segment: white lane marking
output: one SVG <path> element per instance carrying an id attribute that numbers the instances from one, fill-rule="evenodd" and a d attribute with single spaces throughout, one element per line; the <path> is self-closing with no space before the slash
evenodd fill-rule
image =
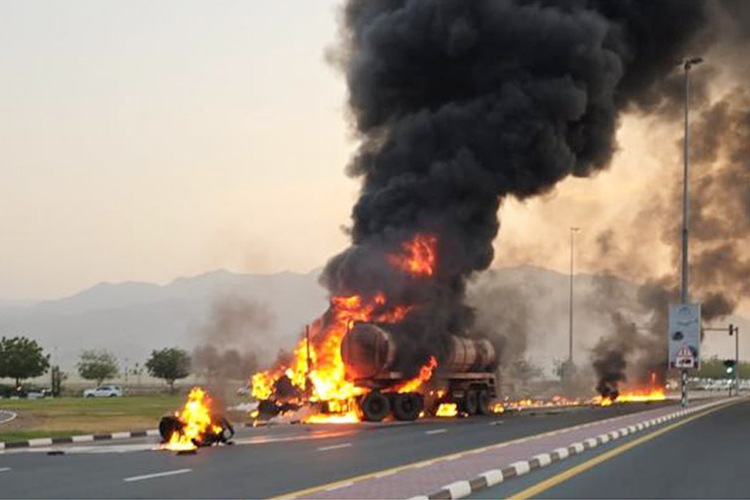
<path id="1" fill-rule="evenodd" d="M 345 448 L 350 447 L 353 445 L 350 443 L 343 443 L 343 444 L 321 447 L 317 448 L 317 451 L 327 451 L 331 450 Z"/>
<path id="2" fill-rule="evenodd" d="M 9 467 L 0 467 L 0 472 L 6 472 L 11 470 L 11 468 Z"/>
<path id="3" fill-rule="evenodd" d="M 258 436 L 249 438 L 235 439 L 233 440 L 236 445 L 252 444 L 264 444 L 280 442 L 301 441 L 339 437 L 353 434 L 353 431 L 339 431 L 337 432 L 323 432 L 316 434 L 297 436 L 275 437 Z"/>
<path id="4" fill-rule="evenodd" d="M 425 434 L 428 435 L 432 435 L 446 433 L 448 429 L 444 428 L 439 428 L 441 429 L 436 429 L 425 431 Z"/>
<path id="5" fill-rule="evenodd" d="M 162 477 L 181 474 L 192 472 L 192 469 L 187 468 L 185 469 L 180 469 L 176 470 L 150 474 L 130 477 L 122 479 L 125 482 L 132 482 Z"/>

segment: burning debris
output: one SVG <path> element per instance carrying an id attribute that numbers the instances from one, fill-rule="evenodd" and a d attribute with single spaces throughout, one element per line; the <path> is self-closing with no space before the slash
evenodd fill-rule
<path id="1" fill-rule="evenodd" d="M 213 402 L 204 389 L 197 387 L 193 387 L 183 408 L 171 416 L 164 416 L 159 423 L 159 431 L 162 438 L 162 445 L 164 449 L 179 451 L 187 451 L 220 443 L 230 444 L 235 431 L 230 422 L 224 417 L 213 412 Z"/>

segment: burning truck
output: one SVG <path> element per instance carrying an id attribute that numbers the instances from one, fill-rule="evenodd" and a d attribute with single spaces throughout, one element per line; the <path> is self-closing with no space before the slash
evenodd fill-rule
<path id="1" fill-rule="evenodd" d="M 415 350 L 413 340 L 420 324 L 409 320 L 420 313 L 420 303 L 403 301 L 393 305 L 384 292 L 377 291 L 370 297 L 359 295 L 333 297 L 328 311 L 307 328 L 290 359 L 278 360 L 273 368 L 255 374 L 252 379 L 252 393 L 259 400 L 258 415 L 268 417 L 305 408 L 313 410 L 304 420 L 308 422 L 333 421 L 380 421 L 388 417 L 404 421 L 414 420 L 424 414 L 445 414 L 442 404 L 468 415 L 489 413 L 497 395 L 495 372 L 497 356 L 494 346 L 486 339 L 477 339 L 454 335 L 442 335 L 441 343 Z M 413 239 L 403 244 L 400 252 L 388 254 L 386 261 L 390 267 L 406 275 L 409 280 L 420 282 L 431 279 L 435 272 L 437 239 L 431 235 L 416 234 Z"/>
<path id="2" fill-rule="evenodd" d="M 350 421 L 359 420 L 378 422 L 390 417 L 402 421 L 412 421 L 425 414 L 444 414 L 450 408 L 467 415 L 490 414 L 496 395 L 496 356 L 494 346 L 486 339 L 473 339 L 453 336 L 448 357 L 441 365 L 433 355 L 421 368 L 417 376 L 411 377 L 396 369 L 405 346 L 384 325 L 371 322 L 359 322 L 351 325 L 341 340 L 339 352 L 345 383 L 352 398 L 321 399 L 315 395 L 314 369 L 306 375 L 301 389 L 296 388 L 289 372 L 276 380 L 268 397 L 259 404 L 260 412 L 270 416 L 289 410 L 296 410 L 308 403 L 312 403 L 319 413 L 310 417 L 307 421 L 330 421 L 324 415 L 350 415 Z"/>
<path id="3" fill-rule="evenodd" d="M 358 323 L 353 326 L 343 339 L 341 350 L 346 376 L 357 386 L 370 389 L 358 402 L 359 411 L 366 421 L 379 421 L 391 414 L 398 420 L 415 420 L 424 410 L 431 415 L 437 413 L 441 404 L 456 404 L 463 413 L 470 415 L 489 413 L 496 394 L 495 374 L 496 356 L 494 346 L 486 339 L 472 339 L 452 336 L 450 351 L 445 363 L 438 367 L 434 357 L 428 365 L 431 377 L 423 381 L 419 377 L 415 380 L 405 380 L 403 372 L 391 371 L 399 355 L 399 345 L 392 334 L 384 328 L 372 323 Z"/>

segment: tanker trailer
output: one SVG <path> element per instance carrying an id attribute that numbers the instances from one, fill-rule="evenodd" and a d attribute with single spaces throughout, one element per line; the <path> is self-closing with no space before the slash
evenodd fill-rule
<path id="1" fill-rule="evenodd" d="M 395 336 L 381 326 L 371 323 L 356 323 L 342 340 L 341 351 L 347 378 L 356 385 L 372 389 L 358 401 L 362 417 L 369 421 L 379 421 L 392 413 L 397 420 L 415 420 L 423 410 L 433 413 L 441 403 L 451 402 L 456 403 L 463 413 L 470 415 L 489 413 L 492 401 L 497 397 L 495 372 L 496 354 L 493 345 L 486 339 L 474 339 L 451 336 L 446 357 L 433 373 L 432 379 L 420 393 L 399 393 L 392 389 L 410 378 L 402 372 L 394 369 L 398 365 L 399 345 Z"/>

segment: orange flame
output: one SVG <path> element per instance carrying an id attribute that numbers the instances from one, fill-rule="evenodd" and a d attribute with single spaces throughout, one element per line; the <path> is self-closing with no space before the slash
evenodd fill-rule
<path id="1" fill-rule="evenodd" d="M 217 434 L 222 432 L 222 427 L 214 424 L 211 411 L 212 401 L 204 389 L 197 387 L 193 387 L 190 392 L 187 401 L 180 411 L 175 412 L 175 415 L 184 425 L 181 431 L 173 433 L 169 441 L 164 447 L 171 450 L 191 450 L 197 448 L 195 442 L 201 442 L 205 434 L 210 430 Z"/>
<path id="2" fill-rule="evenodd" d="M 427 364 L 421 367 L 418 376 L 397 386 L 396 391 L 400 393 L 404 393 L 413 392 L 417 390 L 427 381 L 432 377 L 433 370 L 437 367 L 438 363 L 436 357 L 431 356 Z"/>
<path id="3" fill-rule="evenodd" d="M 352 403 L 354 398 L 367 392 L 367 388 L 356 386 L 345 378 L 345 366 L 341 357 L 341 344 L 344 337 L 356 322 L 397 323 L 404 319 L 412 309 L 410 305 L 390 306 L 384 293 L 377 293 L 373 296 L 367 297 L 357 295 L 332 297 L 329 312 L 310 326 L 309 339 L 303 337 L 294 349 L 292 359 L 289 363 L 278 365 L 272 369 L 255 373 L 252 377 L 252 395 L 259 400 L 271 399 L 274 395 L 277 381 L 285 375 L 293 387 L 299 390 L 301 399 L 311 402 L 322 401 L 328 402 L 331 411 L 331 402 L 339 402 L 341 406 L 354 407 Z M 417 234 L 413 240 L 403 244 L 404 255 L 387 255 L 391 264 L 412 274 L 429 276 L 433 275 L 436 258 L 435 249 L 437 238 L 433 236 Z M 432 358 L 415 379 L 406 382 L 395 390 L 401 392 L 410 392 L 418 389 L 431 375 L 438 362 Z M 353 418 L 349 409 L 342 411 L 345 420 Z M 324 418 L 316 416 L 306 419 L 310 421 Z"/>
<path id="4" fill-rule="evenodd" d="M 603 406 L 609 406 L 614 403 L 650 402 L 666 400 L 666 393 L 664 388 L 652 388 L 648 389 L 640 389 L 626 390 L 620 393 L 616 399 L 606 398 L 598 396 L 593 399 L 594 403 Z"/>
<path id="5" fill-rule="evenodd" d="M 417 234 L 412 240 L 404 243 L 403 248 L 406 255 L 389 255 L 388 259 L 392 265 L 405 271 L 413 275 L 433 276 L 436 259 L 435 247 L 437 243 L 437 237 L 430 235 Z"/>
<path id="6" fill-rule="evenodd" d="M 284 375 L 288 377 L 292 385 L 303 392 L 309 391 L 309 401 L 347 401 L 367 391 L 363 388 L 357 387 L 345 378 L 345 366 L 341 357 L 341 341 L 354 323 L 371 321 L 383 323 L 394 323 L 400 321 L 411 311 L 411 307 L 403 306 L 395 306 L 386 310 L 387 300 L 383 294 L 377 294 L 370 300 L 364 300 L 361 296 L 333 297 L 325 327 L 322 321 L 316 321 L 311 330 L 309 351 L 311 366 L 308 371 L 307 361 L 308 351 L 306 338 L 301 339 L 294 351 L 293 358 L 290 364 L 254 374 L 252 378 L 252 394 L 259 400 L 269 399 L 273 394 L 276 381 Z"/>
<path id="7" fill-rule="evenodd" d="M 458 407 L 456 403 L 441 403 L 438 408 L 436 412 L 436 417 L 455 417 L 458 413 Z"/>

